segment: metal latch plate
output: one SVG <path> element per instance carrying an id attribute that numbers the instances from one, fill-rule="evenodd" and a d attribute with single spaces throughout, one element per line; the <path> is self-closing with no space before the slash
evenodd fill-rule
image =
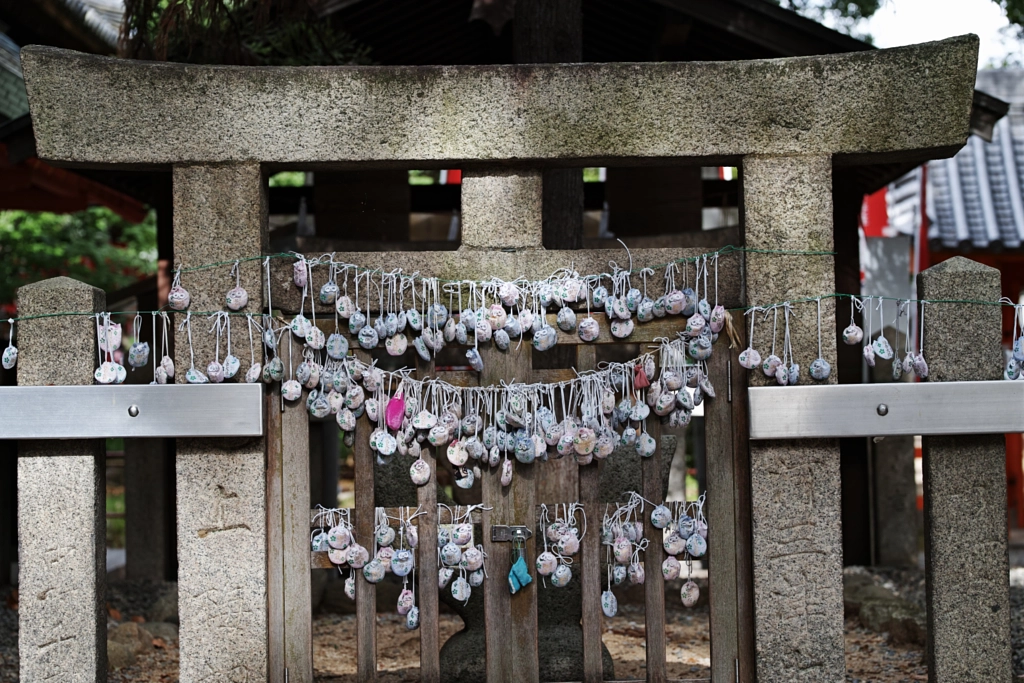
<path id="1" fill-rule="evenodd" d="M 491 538 L 492 542 L 510 542 L 521 539 L 525 541 L 532 537 L 532 532 L 528 527 L 523 526 L 491 525 Z"/>

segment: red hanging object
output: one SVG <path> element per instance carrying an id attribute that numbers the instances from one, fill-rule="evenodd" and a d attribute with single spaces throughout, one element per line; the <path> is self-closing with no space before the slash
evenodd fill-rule
<path id="1" fill-rule="evenodd" d="M 387 426 L 395 432 L 401 428 L 405 410 L 405 402 L 401 391 L 398 391 L 395 396 L 388 401 L 385 411 L 385 417 Z"/>
<path id="2" fill-rule="evenodd" d="M 650 386 L 650 382 L 641 364 L 637 364 L 634 369 L 634 387 L 637 389 L 643 389 Z"/>

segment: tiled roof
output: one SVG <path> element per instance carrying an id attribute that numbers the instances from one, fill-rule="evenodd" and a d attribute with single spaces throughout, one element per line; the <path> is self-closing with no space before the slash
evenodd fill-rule
<path id="1" fill-rule="evenodd" d="M 120 27 L 124 12 L 124 5 L 123 0 L 61 0 L 69 12 L 77 17 L 97 36 L 113 49 L 117 47 Z"/>
<path id="2" fill-rule="evenodd" d="M 929 162 L 927 168 L 927 211 L 930 222 L 928 239 L 947 248 L 1019 249 L 1024 241 L 1024 198 L 1021 191 L 1024 186 L 1024 69 L 1000 69 L 979 71 L 975 87 L 1011 104 L 1008 115 L 996 122 L 992 142 L 987 142 L 976 136 L 971 136 L 966 146 L 952 158 Z M 920 208 L 920 193 L 911 193 L 890 199 L 890 224 L 894 213 L 914 214 L 914 202 Z M 905 178 L 890 186 L 890 193 Z"/>
<path id="3" fill-rule="evenodd" d="M 28 114 L 29 108 L 20 63 L 20 49 L 6 34 L 0 33 L 0 123 Z"/>

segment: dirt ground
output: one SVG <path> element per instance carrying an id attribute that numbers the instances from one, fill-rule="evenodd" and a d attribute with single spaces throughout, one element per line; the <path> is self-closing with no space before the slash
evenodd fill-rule
<path id="1" fill-rule="evenodd" d="M 848 682 L 897 683 L 928 680 L 923 660 L 923 649 L 889 645 L 885 635 L 866 631 L 853 619 L 846 621 L 846 654 Z M 671 680 L 709 681 L 710 651 L 708 612 L 669 612 L 666 626 L 668 675 Z M 321 615 L 314 620 L 314 660 L 317 680 L 321 683 L 355 683 L 355 621 L 352 615 Z M 615 618 L 605 620 L 603 640 L 615 663 L 615 679 L 643 679 L 645 675 L 645 639 L 642 607 L 624 606 Z M 417 632 L 407 632 L 400 619 L 393 615 L 381 615 L 378 619 L 378 647 L 380 679 L 383 683 L 404 683 L 418 680 L 419 641 Z M 456 615 L 442 614 L 440 618 L 441 643 L 461 628 L 461 622 Z"/>
<path id="2" fill-rule="evenodd" d="M 886 635 L 864 630 L 854 618 L 846 622 L 846 645 L 847 681 L 851 683 L 890 683 L 928 680 L 921 648 L 889 645 Z M 707 611 L 680 610 L 668 611 L 666 628 L 668 676 L 672 679 L 696 681 L 708 679 L 710 659 L 709 621 Z M 324 614 L 315 616 L 313 624 L 315 679 L 320 683 L 356 683 L 355 658 L 355 618 L 351 615 Z M 404 619 L 391 613 L 378 616 L 378 662 L 381 683 L 405 683 L 419 680 L 419 631 L 409 632 L 404 628 Z M 623 605 L 615 619 L 605 619 L 603 641 L 614 659 L 616 679 L 643 679 L 645 672 L 645 638 L 642 606 Z M 178 644 L 172 641 L 140 655 L 135 665 L 109 674 L 109 683 L 176 683 L 178 679 Z M 0 624 L 14 627 L 0 630 L 0 660 L 0 681 L 11 683 L 17 681 L 16 610 L 0 604 Z M 461 628 L 461 620 L 451 613 L 440 616 L 440 641 L 444 641 Z"/>

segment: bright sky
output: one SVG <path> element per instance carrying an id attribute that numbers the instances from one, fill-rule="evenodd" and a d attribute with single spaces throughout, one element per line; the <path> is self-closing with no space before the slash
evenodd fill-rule
<path id="1" fill-rule="evenodd" d="M 992 62 L 997 67 L 1008 54 L 1024 63 L 1024 50 L 1012 33 L 1000 31 L 1009 25 L 1000 7 L 992 0 L 887 0 L 873 17 L 859 26 L 858 30 L 873 36 L 875 45 L 884 48 L 929 41 L 967 33 L 975 33 L 980 39 L 979 69 Z"/>

